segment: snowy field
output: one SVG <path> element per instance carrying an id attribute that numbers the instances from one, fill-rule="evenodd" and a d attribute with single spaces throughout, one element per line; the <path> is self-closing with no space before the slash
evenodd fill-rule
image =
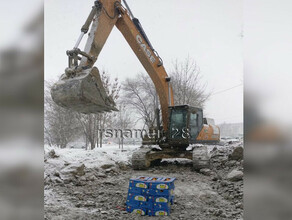
<path id="1" fill-rule="evenodd" d="M 61 148 L 51 147 L 47 145 L 45 147 L 45 155 L 53 149 L 60 158 L 57 160 L 50 160 L 50 163 L 58 166 L 58 163 L 62 163 L 65 161 L 69 163 L 83 163 L 87 168 L 99 167 L 105 164 L 111 163 L 114 164 L 121 161 L 127 163 L 130 159 L 132 154 L 136 149 L 140 147 L 140 145 L 124 145 L 123 150 L 119 149 L 119 145 L 115 144 L 104 144 L 102 148 L 96 148 L 92 150 L 79 149 L 69 148 L 59 149 Z"/>
<path id="2" fill-rule="evenodd" d="M 65 148 L 63 149 L 55 147 L 51 147 L 47 145 L 44 146 L 46 156 L 53 149 L 60 158 L 57 160 L 49 160 L 49 164 L 57 166 L 62 166 L 64 162 L 73 163 L 83 163 L 86 167 L 90 168 L 99 167 L 105 164 L 114 164 L 118 162 L 123 162 L 129 164 L 131 160 L 132 153 L 142 145 L 123 145 L 123 151 L 118 144 L 103 144 L 103 148 L 96 148 L 92 150 L 88 150 L 80 148 Z M 230 148 L 230 145 L 225 145 L 220 146 L 216 145 L 206 145 L 209 152 L 215 147 L 222 149 Z M 181 160 L 185 160 L 183 159 L 169 159 L 166 161 Z M 192 146 L 187 149 L 191 150 Z M 76 145 L 80 145 L 79 141 Z"/>

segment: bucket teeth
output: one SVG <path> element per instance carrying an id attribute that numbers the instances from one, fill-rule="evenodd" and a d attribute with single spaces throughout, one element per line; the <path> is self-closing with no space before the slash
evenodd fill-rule
<path id="1" fill-rule="evenodd" d="M 55 103 L 62 107 L 86 114 L 95 113 L 109 112 L 114 111 L 118 111 L 112 98 L 108 96 L 102 83 L 98 69 L 95 67 L 83 71 L 79 74 L 73 78 L 62 79 L 55 83 L 51 89 L 51 96 Z"/>

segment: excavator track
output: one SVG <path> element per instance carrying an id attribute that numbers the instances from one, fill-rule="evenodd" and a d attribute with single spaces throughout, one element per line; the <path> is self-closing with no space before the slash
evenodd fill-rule
<path id="1" fill-rule="evenodd" d="M 192 157 L 193 165 L 194 170 L 199 170 L 203 168 L 209 168 L 210 166 L 210 157 L 208 153 L 208 150 L 206 146 L 197 146 L 193 149 L 192 153 Z"/>
<path id="2" fill-rule="evenodd" d="M 148 148 L 141 148 L 139 149 L 133 153 L 132 158 L 132 168 L 135 170 L 144 170 L 150 167 L 151 163 L 151 161 L 147 159 L 147 154 L 152 150 Z"/>
<path id="3" fill-rule="evenodd" d="M 150 148 L 141 148 L 134 152 L 132 156 L 132 168 L 135 170 L 145 170 L 156 163 L 161 161 L 161 159 L 170 158 L 185 158 L 192 159 L 193 163 L 193 169 L 198 171 L 199 170 L 203 168 L 209 168 L 210 166 L 210 157 L 208 153 L 208 150 L 206 146 L 195 146 L 192 151 L 193 152 L 187 151 L 183 151 L 179 153 L 177 152 L 179 151 L 172 150 L 168 150 L 156 151 Z"/>

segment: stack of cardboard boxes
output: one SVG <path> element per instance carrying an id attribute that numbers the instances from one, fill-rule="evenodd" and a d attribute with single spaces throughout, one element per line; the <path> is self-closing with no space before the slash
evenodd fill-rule
<path id="1" fill-rule="evenodd" d="M 131 178 L 130 180 L 128 194 L 126 204 L 127 205 L 126 210 L 129 212 L 134 212 L 143 215 L 155 216 L 168 215 L 170 214 L 171 206 L 174 200 L 174 191 L 175 187 L 174 184 L 175 178 L 165 177 L 149 177 L 141 176 L 137 178 Z"/>

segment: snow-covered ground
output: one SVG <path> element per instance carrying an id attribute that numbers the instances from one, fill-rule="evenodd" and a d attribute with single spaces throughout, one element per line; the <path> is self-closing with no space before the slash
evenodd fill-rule
<path id="1" fill-rule="evenodd" d="M 117 163 L 122 162 L 127 165 L 130 165 L 131 158 L 133 151 L 140 147 L 140 145 L 124 145 L 123 150 L 119 148 L 119 145 L 113 144 L 107 144 L 100 148 L 96 148 L 91 150 L 68 148 L 60 149 L 62 148 L 52 147 L 45 145 L 45 161 L 46 159 L 45 175 L 52 175 L 56 171 L 60 172 L 64 168 L 64 164 L 71 164 L 75 166 L 79 166 L 84 164 L 86 168 L 98 168 L 104 165 L 109 165 L 116 166 Z M 49 154 L 53 149 L 58 158 L 50 158 Z"/>
<path id="2" fill-rule="evenodd" d="M 65 161 L 69 163 L 83 163 L 87 168 L 97 167 L 101 166 L 106 163 L 113 163 L 121 161 L 125 162 L 129 161 L 132 155 L 133 151 L 137 150 L 141 145 L 123 145 L 123 151 L 118 144 L 103 144 L 103 148 L 96 148 L 92 150 L 87 150 L 81 147 L 85 143 L 77 142 L 70 144 L 73 146 L 80 146 L 77 148 L 66 148 L 62 149 L 57 147 L 51 147 L 48 145 L 44 145 L 45 155 L 53 149 L 59 157 L 59 160 L 54 160 L 50 161 L 58 163 L 60 161 Z M 220 149 L 229 148 L 234 144 L 226 144 L 230 141 L 234 142 L 237 146 L 238 140 L 234 140 L 222 141 L 220 146 L 216 145 L 206 145 L 209 152 L 215 147 L 222 148 Z M 197 145 L 192 145 L 186 150 L 190 150 Z M 198 144 L 199 147 L 202 144 Z"/>
<path id="3" fill-rule="evenodd" d="M 64 163 L 71 164 L 79 165 L 84 164 L 88 168 L 98 168 L 104 165 L 111 165 L 115 166 L 117 163 L 122 162 L 130 167 L 131 159 L 132 155 L 134 151 L 138 149 L 142 145 L 124 145 L 122 151 L 118 144 L 104 144 L 102 148 L 96 148 L 92 150 L 88 150 L 80 148 L 66 148 L 62 149 L 57 147 L 51 147 L 48 145 L 44 145 L 46 164 L 45 174 L 50 174 L 56 170 L 60 170 L 64 167 Z M 212 145 L 206 145 L 209 152 L 215 147 L 222 149 L 231 148 L 232 144 L 224 146 Z M 48 155 L 51 150 L 54 150 L 59 159 L 50 158 Z M 170 163 L 174 161 L 183 162 L 189 159 L 178 159 L 164 159 Z M 197 145 L 193 145 L 187 149 L 190 150 Z"/>
<path id="4" fill-rule="evenodd" d="M 45 147 L 45 155 L 53 149 L 59 157 L 59 160 L 51 160 L 50 163 L 57 163 L 65 161 L 69 163 L 83 163 L 87 168 L 99 167 L 105 164 L 118 162 L 120 161 L 125 162 L 129 161 L 134 150 L 140 147 L 140 145 L 123 145 L 123 151 L 119 149 L 119 145 L 113 144 L 107 144 L 100 148 L 96 148 L 92 150 L 78 149 L 74 149 L 66 148 L 62 149 L 54 147 L 51 147 L 47 145 Z"/>

